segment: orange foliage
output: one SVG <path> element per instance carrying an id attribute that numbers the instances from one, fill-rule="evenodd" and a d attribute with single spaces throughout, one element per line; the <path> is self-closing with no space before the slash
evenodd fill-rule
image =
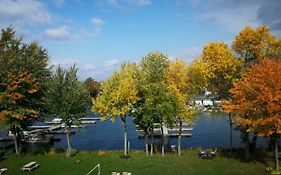
<path id="1" fill-rule="evenodd" d="M 281 60 L 268 59 L 258 60 L 258 63 L 253 65 L 241 80 L 235 84 L 233 88 L 229 91 L 232 95 L 231 99 L 222 103 L 222 106 L 225 112 L 232 112 L 235 116 L 235 121 L 237 125 L 244 127 L 259 133 L 259 135 L 264 136 L 270 135 L 274 133 L 281 134 Z"/>
<path id="2" fill-rule="evenodd" d="M 1 82 L 0 86 L 5 90 L 0 93 L 0 102 L 4 106 L 5 106 L 0 113 L 0 121 L 3 121 L 9 119 L 24 120 L 30 117 L 35 119 L 38 115 L 38 111 L 32 109 L 31 110 L 29 105 L 28 104 L 29 101 L 28 96 L 35 93 L 39 91 L 40 87 L 36 82 L 32 75 L 32 73 L 27 72 L 22 69 L 21 68 L 18 72 L 14 72 L 10 71 L 7 75 L 7 81 L 3 82 Z M 27 105 L 22 105 L 25 104 Z"/>

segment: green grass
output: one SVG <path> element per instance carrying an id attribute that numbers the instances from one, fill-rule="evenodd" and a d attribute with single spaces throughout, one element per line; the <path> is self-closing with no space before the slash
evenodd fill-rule
<path id="1" fill-rule="evenodd" d="M 159 175 L 157 174 L 166 175 L 202 175 L 206 174 L 211 175 L 259 175 L 266 174 L 265 170 L 265 166 L 263 163 L 255 161 L 247 162 L 243 162 L 234 157 L 227 157 L 220 154 L 212 160 L 203 160 L 197 157 L 197 150 L 184 150 L 183 155 L 179 157 L 171 153 L 166 154 L 164 157 L 158 154 L 147 157 L 143 151 L 131 151 L 131 158 L 127 159 L 123 159 L 119 157 L 124 152 L 120 151 L 106 151 L 101 154 L 97 151 L 92 152 L 80 151 L 74 156 L 70 158 L 65 158 L 65 153 L 55 153 L 47 155 L 37 154 L 39 155 L 31 155 L 31 154 L 19 156 L 11 155 L 0 161 L 0 168 L 7 167 L 8 171 L 7 175 L 30 174 L 47 175 L 81 175 L 85 174 L 89 171 L 96 165 L 99 163 L 101 164 L 101 171 L 103 175 L 110 175 L 112 171 L 123 172 L 125 171 L 130 172 L 134 175 Z M 40 164 L 39 168 L 31 172 L 21 172 L 20 169 L 22 166 L 31 161 L 36 161 Z M 83 161 L 78 164 L 73 163 L 78 159 Z"/>

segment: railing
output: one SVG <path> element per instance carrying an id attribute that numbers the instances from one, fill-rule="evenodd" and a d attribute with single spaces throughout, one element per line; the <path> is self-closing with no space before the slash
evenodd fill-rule
<path id="1" fill-rule="evenodd" d="M 90 175 L 97 167 L 98 170 L 98 174 L 96 175 L 100 175 L 101 174 L 100 169 L 100 164 L 97 164 L 93 169 L 89 171 L 86 175 Z"/>

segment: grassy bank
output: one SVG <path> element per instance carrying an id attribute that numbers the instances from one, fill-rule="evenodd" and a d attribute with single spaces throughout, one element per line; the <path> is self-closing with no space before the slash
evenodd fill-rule
<path id="1" fill-rule="evenodd" d="M 16 156 L 12 155 L 7 157 L 0 161 L 0 168 L 7 167 L 8 171 L 7 175 L 28 174 L 33 174 L 44 175 L 50 174 L 57 175 L 55 174 L 66 175 L 81 175 L 85 174 L 93 168 L 96 164 L 101 163 L 101 171 L 103 175 L 110 175 L 112 171 L 123 172 L 123 171 L 132 172 L 133 175 L 155 175 L 159 174 L 164 175 L 202 175 L 200 174 L 216 175 L 220 174 L 225 175 L 257 175 L 266 174 L 264 164 L 256 161 L 244 162 L 234 157 L 227 157 L 220 153 L 214 160 L 203 160 L 197 157 L 197 150 L 184 150 L 182 156 L 178 157 L 174 154 L 168 154 L 163 157 L 158 154 L 147 158 L 142 151 L 132 151 L 132 157 L 128 159 L 123 159 L 118 157 L 124 152 L 120 151 L 96 151 L 92 152 L 80 151 L 74 156 L 68 159 L 65 157 L 64 153 L 53 153 L 46 155 L 39 154 L 37 155 L 28 155 Z M 37 169 L 30 173 L 29 172 L 23 173 L 19 170 L 22 166 L 31 161 L 37 161 L 40 165 L 39 169 Z M 81 160 L 81 163 L 76 164 L 75 160 Z"/>

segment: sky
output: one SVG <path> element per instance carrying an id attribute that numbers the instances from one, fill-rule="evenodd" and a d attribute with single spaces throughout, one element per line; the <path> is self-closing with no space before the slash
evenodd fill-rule
<path id="1" fill-rule="evenodd" d="M 79 79 L 82 80 L 91 77 L 97 80 L 103 80 L 109 77 L 114 70 L 118 70 L 122 62 L 138 62 L 151 51 L 159 51 L 167 55 L 170 59 L 183 58 L 188 64 L 195 58 L 200 56 L 203 47 L 206 43 L 214 41 L 219 42 L 223 41 L 230 45 L 238 33 L 247 25 L 253 27 L 257 27 L 264 24 L 269 26 L 271 32 L 275 35 L 281 37 L 281 0 L 159 0 L 41 0 L 0 0 L 0 27 L 3 28 L 10 26 L 14 27 L 17 36 L 22 37 L 25 42 L 37 41 L 42 47 L 46 49 L 50 58 L 50 65 L 60 65 L 66 69 L 75 63 L 79 69 L 78 72 Z"/>

